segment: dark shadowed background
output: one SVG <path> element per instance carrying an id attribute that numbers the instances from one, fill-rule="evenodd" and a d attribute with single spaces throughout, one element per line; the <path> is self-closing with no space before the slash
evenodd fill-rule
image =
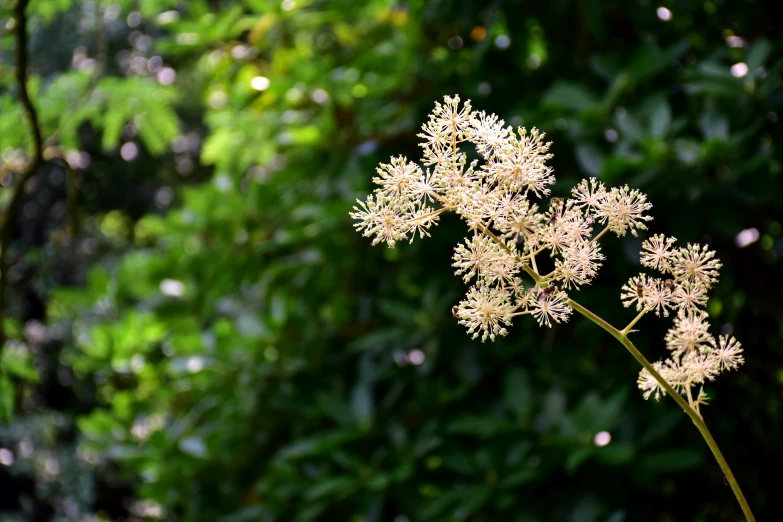
<path id="1" fill-rule="evenodd" d="M 387 250 L 354 233 L 347 212 L 369 192 L 376 164 L 400 153 L 417 160 L 416 132 L 437 99 L 453 93 L 515 125 L 540 127 L 554 143 L 555 195 L 566 195 L 583 176 L 640 188 L 654 204 L 651 231 L 711 245 L 725 264 L 708 308 L 717 332 L 733 332 L 745 346 L 746 366 L 706 387 L 712 399 L 704 414 L 760 521 L 780 520 L 783 427 L 783 182 L 781 149 L 783 19 L 772 0 L 349 1 L 345 0 L 32 0 L 27 8 L 28 90 L 38 112 L 44 160 L 24 186 L 5 232 L 5 342 L 0 359 L 0 521 L 390 521 L 734 522 L 742 516 L 729 488 L 694 426 L 670 399 L 646 402 L 636 388 L 637 363 L 607 334 L 580 317 L 550 330 L 520 319 L 508 337 L 494 343 L 472 342 L 449 312 L 466 288 L 449 266 L 453 248 L 466 231 L 456 218 L 446 218 L 429 239 Z M 0 6 L 0 206 L 8 207 L 34 148 L 15 75 L 18 28 L 13 2 L 3 0 Z M 581 292 L 578 300 L 618 326 L 634 316 L 619 303 L 619 286 L 638 271 L 639 239 L 605 241 L 608 260 L 595 283 Z M 635 339 L 650 360 L 665 356 L 663 336 L 671 321 L 647 317 Z M 604 447 L 594 443 L 600 431 L 612 437 Z"/>

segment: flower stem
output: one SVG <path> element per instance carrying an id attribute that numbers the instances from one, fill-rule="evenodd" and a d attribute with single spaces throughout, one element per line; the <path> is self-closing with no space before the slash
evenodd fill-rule
<path id="1" fill-rule="evenodd" d="M 510 256 L 518 258 L 519 257 L 516 253 L 512 252 L 510 248 L 502 241 L 491 231 L 488 228 L 481 224 L 478 224 L 476 227 L 489 237 L 497 244 L 503 248 Z"/>
<path id="2" fill-rule="evenodd" d="M 609 230 L 609 226 L 608 225 L 597 235 L 590 241 L 592 242 L 596 242 Z"/>
<path id="3" fill-rule="evenodd" d="M 578 312 L 592 321 L 615 337 L 652 376 L 685 412 L 696 426 L 713 454 L 730 486 L 748 522 L 755 522 L 755 518 L 732 471 L 699 412 L 693 407 L 663 378 L 653 366 L 635 346 L 627 336 L 630 330 L 643 316 L 647 310 L 643 310 L 623 331 L 619 330 L 589 310 L 573 300 L 569 298 L 565 302 Z M 548 276 L 541 276 L 537 270 L 523 263 L 522 268 L 538 285 L 546 281 Z M 479 229 L 504 248 L 508 254 L 515 255 L 496 235 L 482 225 L 478 225 Z M 607 226 L 594 240 L 599 238 L 608 230 Z"/>
<path id="4" fill-rule="evenodd" d="M 532 267 L 535 272 L 538 272 L 538 268 L 537 267 L 535 257 L 537 252 L 534 252 L 530 254 L 530 259 Z"/>
<path id="5" fill-rule="evenodd" d="M 701 417 L 699 410 L 698 404 L 694 401 L 692 396 L 690 382 L 689 384 L 685 386 L 685 388 L 689 404 L 695 410 L 697 414 Z"/>
<path id="6" fill-rule="evenodd" d="M 644 308 L 622 331 L 620 332 L 624 335 L 627 335 L 631 330 L 632 327 L 647 313 L 648 309 Z"/>
<path id="7" fill-rule="evenodd" d="M 755 518 L 739 485 L 721 451 L 700 414 L 689 405 L 686 401 L 655 369 L 650 363 L 628 338 L 625 331 L 621 331 L 614 327 L 603 319 L 573 300 L 569 298 L 567 302 L 572 308 L 608 332 L 620 342 L 642 366 L 646 369 L 685 412 L 696 426 L 710 449 L 724 474 L 748 522 L 755 522 Z"/>
<path id="8" fill-rule="evenodd" d="M 451 207 L 445 207 L 435 210 L 423 215 L 417 217 L 411 220 L 411 222 L 415 222 L 419 221 L 439 215 L 446 211 L 451 210 Z"/>

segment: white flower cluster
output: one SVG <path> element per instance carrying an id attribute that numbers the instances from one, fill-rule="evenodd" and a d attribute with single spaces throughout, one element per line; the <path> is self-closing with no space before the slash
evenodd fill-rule
<path id="1" fill-rule="evenodd" d="M 456 274 L 472 285 L 453 313 L 473 337 L 483 341 L 505 335 L 515 316 L 529 314 L 545 327 L 568 320 L 573 310 L 566 292 L 591 283 L 604 259 L 598 240 L 609 231 L 619 236 L 645 229 L 651 205 L 644 194 L 627 186 L 610 188 L 594 178 L 579 182 L 567 199 L 548 197 L 555 178 L 548 164 L 550 144 L 539 130 L 507 127 L 497 116 L 473 111 L 469 101 L 461 105 L 459 97 L 446 97 L 435 108 L 422 128 L 423 168 L 401 156 L 379 166 L 374 194 L 354 207 L 355 227 L 376 244 L 382 242 L 393 248 L 398 241 L 426 235 L 444 211 L 453 211 L 466 221 L 470 234 L 455 250 L 452 261 Z M 715 283 L 720 265 L 711 251 L 697 245 L 673 249 L 675 239 L 657 235 L 644 242 L 643 264 L 671 276 L 665 280 L 639 275 L 623 286 L 622 298 L 626 307 L 635 304 L 640 316 L 649 310 L 667 316 L 672 309 L 679 312 L 668 347 L 680 346 L 697 318 L 707 317 L 698 309 L 706 304 L 706 291 Z M 742 363 L 739 345 L 735 340 L 705 336 L 685 349 L 673 350 L 672 359 L 657 366 L 681 389 L 713 377 L 718 372 Z M 661 393 L 653 376 L 643 373 L 638 381 L 646 396 Z M 554 268 L 550 273 L 540 274 L 535 257 L 548 255 Z M 477 159 L 471 159 L 464 146 L 469 143 L 475 147 Z M 521 276 L 529 275 L 535 284 L 525 289 Z"/>
<path id="2" fill-rule="evenodd" d="M 689 402 L 694 403 L 691 392 L 692 387 L 712 380 L 723 371 L 735 369 L 744 362 L 741 345 L 734 337 L 720 336 L 717 341 L 709 332 L 708 314 L 703 310 L 708 300 L 707 293 L 717 281 L 721 263 L 706 246 L 691 244 L 675 249 L 676 238 L 657 234 L 643 242 L 641 258 L 642 265 L 656 270 L 669 278 L 663 279 L 640 274 L 630 279 L 622 288 L 621 298 L 625 307 L 634 305 L 641 314 L 654 310 L 657 315 L 668 316 L 671 310 L 678 311 L 673 326 L 664 338 L 671 355 L 666 361 L 655 363 L 654 367 L 672 387 L 688 396 Z M 647 370 L 642 369 L 637 383 L 647 399 L 653 395 L 657 400 L 666 392 Z"/>
<path id="3" fill-rule="evenodd" d="M 512 129 L 496 116 L 473 111 L 469 102 L 461 104 L 459 97 L 446 97 L 443 103 L 437 103 L 421 133 L 424 169 L 402 157 L 393 158 L 390 164 L 381 165 L 374 180 L 378 187 L 366 201 L 360 201 L 352 213 L 357 229 L 377 243 L 384 242 L 393 248 L 398 241 L 426 235 L 444 211 L 454 211 L 466 221 L 472 235 L 456 247 L 453 259 L 456 274 L 472 285 L 463 301 L 456 307 L 455 314 L 472 335 L 483 340 L 505 334 L 514 316 L 531 314 L 543 325 L 567 321 L 572 311 L 565 291 L 591 283 L 604 259 L 593 227 L 598 224 L 620 236 L 643 229 L 650 217 L 643 214 L 651 207 L 644 194 L 626 187 L 608 189 L 595 179 L 583 181 L 574 191 L 571 199 L 550 198 L 546 211 L 540 209 L 555 179 L 546 161 L 551 158 L 549 146 L 540 130 Z M 554 270 L 536 287 L 525 289 L 520 276 L 522 272 L 538 274 L 535 257 L 547 253 L 554 259 Z M 470 161 L 462 144 L 472 143 L 481 159 Z"/>

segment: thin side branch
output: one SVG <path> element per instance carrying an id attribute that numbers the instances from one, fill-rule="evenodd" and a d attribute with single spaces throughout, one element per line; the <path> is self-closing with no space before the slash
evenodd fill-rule
<path id="1" fill-rule="evenodd" d="M 33 154 L 21 172 L 19 180 L 12 189 L 11 197 L 0 215 L 0 353 L 4 347 L 6 339 L 4 324 L 6 307 L 5 296 L 8 284 L 8 267 L 7 258 L 11 240 L 11 230 L 15 213 L 21 199 L 24 188 L 43 162 L 43 142 L 40 126 L 36 109 L 30 98 L 27 86 L 28 57 L 27 48 L 27 26 L 26 9 L 30 0 L 18 0 L 15 7 L 16 21 L 16 80 L 19 92 L 19 96 L 28 120 L 33 142 Z"/>

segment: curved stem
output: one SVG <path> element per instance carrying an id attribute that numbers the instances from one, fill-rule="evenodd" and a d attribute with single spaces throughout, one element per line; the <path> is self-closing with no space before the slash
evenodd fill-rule
<path id="1" fill-rule="evenodd" d="M 721 451 L 714 439 L 696 406 L 692 406 L 693 401 L 688 387 L 689 400 L 687 401 L 665 380 L 655 368 L 634 345 L 627 336 L 631 329 L 645 314 L 648 310 L 644 310 L 637 315 L 625 329 L 619 330 L 597 315 L 573 300 L 569 298 L 565 302 L 575 310 L 595 323 L 615 337 L 652 376 L 685 412 L 696 426 L 722 470 L 748 522 L 755 522 L 755 518 L 733 473 Z M 546 282 L 551 273 L 541 277 L 536 268 L 523 263 L 522 268 L 538 285 Z M 506 244 L 487 228 L 479 224 L 478 228 L 506 250 L 509 255 L 515 255 Z M 606 233 L 608 226 L 592 240 L 596 240 Z M 526 312 L 513 314 L 520 315 Z"/>
<path id="2" fill-rule="evenodd" d="M 575 310 L 595 323 L 615 337 L 652 376 L 685 412 L 696 426 L 722 470 L 748 522 L 755 522 L 755 518 L 733 473 L 721 451 L 711 434 L 699 411 L 692 405 L 693 401 L 689 394 L 689 401 L 683 398 L 660 374 L 655 368 L 634 345 L 627 336 L 631 329 L 645 314 L 649 310 L 644 310 L 637 315 L 625 329 L 619 330 L 597 315 L 573 300 L 569 298 L 565 302 Z M 521 268 L 538 284 L 545 283 L 549 274 L 541 276 L 538 271 L 524 263 Z M 480 230 L 505 249 L 508 254 L 514 255 L 507 245 L 488 229 L 482 225 L 477 225 Z M 594 240 L 599 238 L 608 230 L 607 226 Z"/>
<path id="3" fill-rule="evenodd" d="M 653 366 L 643 355 L 628 338 L 625 332 L 619 330 L 583 306 L 569 298 L 567 302 L 572 308 L 595 323 L 608 332 L 620 342 L 642 366 L 646 369 L 685 412 L 696 426 L 710 449 L 724 474 L 748 522 L 755 522 L 755 518 L 733 473 L 700 414 L 688 404 L 686 400 L 658 373 Z"/>

